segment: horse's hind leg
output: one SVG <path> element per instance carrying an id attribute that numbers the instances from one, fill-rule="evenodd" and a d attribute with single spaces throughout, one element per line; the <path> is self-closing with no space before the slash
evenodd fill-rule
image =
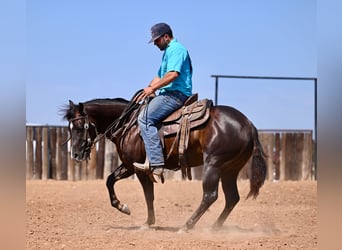
<path id="1" fill-rule="evenodd" d="M 237 183 L 236 182 L 238 173 L 234 173 L 228 172 L 223 174 L 225 176 L 221 176 L 222 187 L 225 197 L 225 201 L 226 201 L 224 209 L 213 226 L 214 229 L 217 229 L 221 227 L 237 203 L 239 202 L 240 198 L 237 187 Z"/>
<path id="2" fill-rule="evenodd" d="M 186 228 L 189 229 L 193 228 L 198 221 L 210 206 L 210 205 L 216 201 L 218 196 L 218 192 L 219 174 L 217 169 L 211 168 L 209 168 L 205 170 L 205 172 L 203 178 L 202 189 L 203 187 L 203 195 L 202 200 L 200 205 L 193 215 L 191 217 L 186 223 Z"/>

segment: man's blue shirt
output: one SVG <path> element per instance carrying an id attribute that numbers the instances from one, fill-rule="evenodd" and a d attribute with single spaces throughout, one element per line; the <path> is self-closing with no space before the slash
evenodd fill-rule
<path id="1" fill-rule="evenodd" d="M 168 72 L 172 71 L 176 71 L 180 74 L 174 81 L 160 89 L 160 93 L 163 93 L 165 91 L 175 91 L 175 90 L 179 91 L 185 95 L 189 97 L 192 93 L 192 69 L 191 60 L 188 53 L 187 49 L 174 38 L 169 44 L 165 50 L 162 58 L 162 62 L 157 75 L 161 78 Z"/>

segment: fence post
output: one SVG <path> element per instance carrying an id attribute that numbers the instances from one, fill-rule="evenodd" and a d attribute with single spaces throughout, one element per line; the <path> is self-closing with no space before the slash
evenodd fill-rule
<path id="1" fill-rule="evenodd" d="M 294 174 L 295 174 L 294 179 L 295 180 L 303 180 L 303 171 L 302 167 L 303 161 L 304 141 L 304 133 L 296 133 L 294 134 L 295 140 L 295 144 L 296 156 Z"/>
<path id="2" fill-rule="evenodd" d="M 311 131 L 308 133 L 304 134 L 304 142 L 303 153 L 302 160 L 303 158 L 302 165 L 302 179 L 305 180 L 313 179 L 311 178 L 314 177 L 314 176 L 312 172 L 313 162 L 313 146 L 312 133 Z"/>
<path id="3" fill-rule="evenodd" d="M 299 180 L 299 174 L 300 174 L 298 170 L 298 151 L 297 153 L 298 148 L 297 141 L 298 143 L 298 138 L 295 133 L 287 133 L 286 136 L 285 156 L 286 170 L 286 179 L 289 180 Z"/>
<path id="4" fill-rule="evenodd" d="M 273 157 L 274 139 L 274 134 L 272 133 L 260 133 L 260 140 L 263 148 L 265 152 L 268 157 L 266 160 L 267 164 L 267 175 L 266 179 L 269 180 L 273 180 Z"/>
<path id="5" fill-rule="evenodd" d="M 66 141 L 68 136 L 68 131 L 66 127 L 62 127 L 61 130 L 61 141 L 59 142 L 61 150 L 62 158 L 61 172 L 61 176 L 62 180 L 67 180 L 68 178 L 68 156 L 67 145 Z"/>
<path id="6" fill-rule="evenodd" d="M 99 146 L 98 149 L 97 157 L 96 172 L 96 179 L 102 179 L 103 177 L 104 170 L 104 166 L 105 148 L 105 138 L 103 137 L 99 140 L 98 145 Z"/>
<path id="7" fill-rule="evenodd" d="M 286 133 L 282 133 L 281 136 L 280 144 L 281 144 L 280 158 L 280 162 L 279 169 L 280 169 L 279 178 L 280 181 L 283 181 L 287 179 L 286 170 Z"/>
<path id="8" fill-rule="evenodd" d="M 35 156 L 35 162 L 34 164 L 35 168 L 34 175 L 34 179 L 41 179 L 42 177 L 42 128 L 40 127 L 35 127 L 36 135 L 36 139 Z"/>
<path id="9" fill-rule="evenodd" d="M 50 130 L 50 151 L 51 159 L 50 157 L 51 164 L 50 162 L 51 170 L 51 177 L 52 179 L 56 179 L 56 140 L 57 142 L 56 135 L 56 128 L 53 128 L 53 126 Z"/>
<path id="10" fill-rule="evenodd" d="M 106 177 L 111 174 L 114 169 L 114 151 L 115 145 L 109 140 L 105 139 L 105 160 L 104 165 L 103 178 L 107 178 Z"/>
<path id="11" fill-rule="evenodd" d="M 56 179 L 58 180 L 62 180 L 62 152 L 61 148 L 62 134 L 61 128 L 57 128 L 57 133 L 56 150 Z"/>
<path id="12" fill-rule="evenodd" d="M 75 181 L 80 180 L 84 179 L 83 178 L 82 174 L 83 166 L 84 165 L 86 165 L 82 163 L 84 162 L 74 162 L 75 176 L 74 175 Z"/>
<path id="13" fill-rule="evenodd" d="M 70 151 L 68 151 L 67 160 L 68 158 L 68 180 L 74 181 L 76 180 L 75 171 L 75 167 L 74 160 L 72 160 Z"/>
<path id="14" fill-rule="evenodd" d="M 88 179 L 89 171 L 89 160 L 84 161 L 80 162 L 80 166 L 81 180 L 86 180 Z"/>
<path id="15" fill-rule="evenodd" d="M 32 179 L 32 173 L 34 161 L 33 160 L 33 127 L 26 127 L 26 179 Z"/>
<path id="16" fill-rule="evenodd" d="M 43 127 L 42 131 L 43 137 L 43 149 L 42 166 L 42 178 L 43 180 L 47 180 L 49 176 L 49 157 L 48 132 L 48 127 Z"/>
<path id="17" fill-rule="evenodd" d="M 277 132 L 275 135 L 274 146 L 274 180 L 279 180 L 280 178 L 280 156 L 281 148 L 280 133 Z"/>
<path id="18" fill-rule="evenodd" d="M 97 151 L 96 149 L 97 145 L 96 145 L 91 149 L 90 156 L 90 161 L 89 159 L 87 166 L 88 164 L 88 179 L 95 179 L 96 175 L 97 156 Z"/>

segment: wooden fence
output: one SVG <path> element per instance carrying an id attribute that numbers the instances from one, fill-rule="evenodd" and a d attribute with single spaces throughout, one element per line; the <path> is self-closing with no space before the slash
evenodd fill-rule
<path id="1" fill-rule="evenodd" d="M 77 162 L 72 160 L 70 154 L 70 143 L 64 143 L 68 137 L 68 131 L 67 127 L 61 126 L 26 126 L 26 179 L 34 179 L 77 180 L 100 179 L 106 178 L 120 163 L 114 144 L 108 140 L 104 138 L 98 142 L 91 152 L 90 160 L 82 162 Z M 272 181 L 281 180 L 304 180 L 315 179 L 315 174 L 316 168 L 314 160 L 314 143 L 311 130 L 259 130 L 259 137 L 265 152 L 269 157 L 267 158 L 268 168 L 267 179 Z M 192 168 L 192 173 L 193 179 L 201 180 L 202 174 L 202 166 Z M 181 172 L 166 171 L 166 179 L 181 179 Z M 248 177 L 248 162 L 240 173 L 239 177 L 244 179 Z"/>

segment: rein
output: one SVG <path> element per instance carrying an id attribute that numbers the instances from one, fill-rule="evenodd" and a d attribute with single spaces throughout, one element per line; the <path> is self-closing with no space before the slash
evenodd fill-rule
<path id="1" fill-rule="evenodd" d="M 106 130 L 100 136 L 94 123 L 89 122 L 88 114 L 75 118 L 69 120 L 69 125 L 68 127 L 70 136 L 63 144 L 63 145 L 72 139 L 70 124 L 75 121 L 81 119 L 85 119 L 84 129 L 84 133 L 83 138 L 86 143 L 87 141 L 87 146 L 85 150 L 89 150 L 109 132 L 111 131 L 113 137 L 117 136 L 116 132 L 122 128 L 125 124 L 125 127 L 122 134 L 126 133 L 129 128 L 133 126 L 135 119 L 133 121 L 127 122 L 126 121 L 130 114 L 135 110 L 139 110 L 140 104 L 135 102 L 143 92 L 143 89 L 137 91 L 120 116 L 110 124 Z M 89 127 L 90 125 L 94 127 L 96 132 L 96 136 L 93 142 L 89 135 Z"/>
<path id="2" fill-rule="evenodd" d="M 140 104 L 135 102 L 138 98 L 143 92 L 142 88 L 141 90 L 137 91 L 120 116 L 110 124 L 106 130 L 100 136 L 96 136 L 96 137 L 93 143 L 94 144 L 97 142 L 109 132 L 111 131 L 112 137 L 116 137 L 117 135 L 116 131 L 117 132 L 122 126 L 126 125 L 123 134 L 127 131 L 128 128 L 132 127 L 135 121 L 127 123 L 126 120 L 129 116 L 135 110 L 139 110 Z"/>

